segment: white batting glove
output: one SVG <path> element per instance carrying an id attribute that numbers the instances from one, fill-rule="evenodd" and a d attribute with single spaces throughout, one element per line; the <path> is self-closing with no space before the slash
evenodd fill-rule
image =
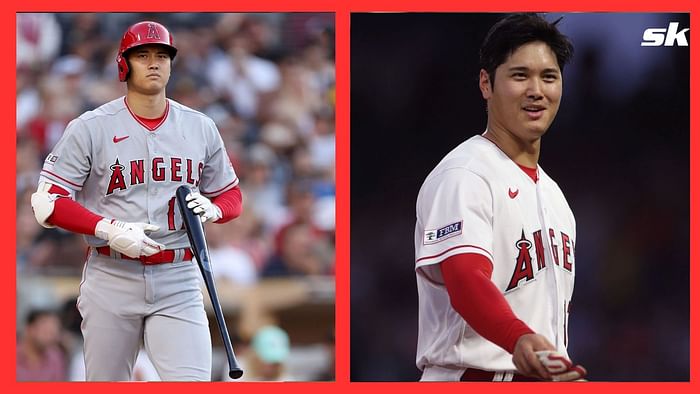
<path id="1" fill-rule="evenodd" d="M 165 245 L 157 242 L 146 235 L 146 232 L 157 231 L 160 227 L 146 223 L 128 223 L 115 220 L 103 219 L 97 223 L 95 234 L 97 237 L 108 241 L 111 249 L 133 258 L 137 258 L 141 256 L 150 256 L 159 252 L 165 249 Z"/>
<path id="2" fill-rule="evenodd" d="M 552 381 L 581 381 L 586 376 L 587 372 L 583 366 L 579 365 L 574 365 L 570 360 L 559 353 L 559 352 L 546 350 L 548 351 L 539 351 L 535 352 L 541 362 L 552 376 Z"/>
<path id="3" fill-rule="evenodd" d="M 216 221 L 222 217 L 222 213 L 219 207 L 211 202 L 207 197 L 203 196 L 198 192 L 195 191 L 188 194 L 185 199 L 188 201 L 187 208 L 191 209 L 195 214 L 199 215 L 200 219 L 202 223 Z"/>

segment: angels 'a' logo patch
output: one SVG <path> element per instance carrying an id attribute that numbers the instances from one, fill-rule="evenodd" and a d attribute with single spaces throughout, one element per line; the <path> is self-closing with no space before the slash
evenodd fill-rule
<path id="1" fill-rule="evenodd" d="M 462 220 L 445 226 L 437 229 L 424 230 L 424 235 L 423 244 L 426 245 L 436 243 L 460 234 L 461 234 L 462 230 Z"/>

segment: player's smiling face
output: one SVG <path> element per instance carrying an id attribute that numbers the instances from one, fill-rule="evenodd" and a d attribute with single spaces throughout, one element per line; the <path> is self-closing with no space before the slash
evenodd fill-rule
<path id="1" fill-rule="evenodd" d="M 169 53 L 165 47 L 161 45 L 154 44 L 140 46 L 129 52 L 128 56 L 130 73 L 128 81 L 130 89 L 134 89 L 145 94 L 156 94 L 162 92 L 165 88 L 169 79 L 171 71 L 171 59 Z"/>
<path id="2" fill-rule="evenodd" d="M 559 107 L 562 93 L 562 78 L 555 54 L 548 45 L 540 41 L 535 41 L 520 46 L 500 65 L 496 68 L 493 84 L 489 84 L 487 71 L 482 70 L 480 76 L 480 87 L 484 98 L 488 100 L 489 129 L 499 132 L 505 132 L 524 143 L 532 142 L 540 138 L 553 122 Z"/>

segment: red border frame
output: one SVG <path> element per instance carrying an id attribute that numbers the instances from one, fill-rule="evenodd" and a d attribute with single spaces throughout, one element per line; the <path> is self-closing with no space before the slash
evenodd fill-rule
<path id="1" fill-rule="evenodd" d="M 2 5 L 2 53 L 6 55 L 2 65 L 8 80 L 15 74 L 15 13 L 20 11 L 49 12 L 83 11 L 192 11 L 228 12 L 235 11 L 312 11 L 336 13 L 336 36 L 337 100 L 336 121 L 337 211 L 336 324 L 336 383 L 242 383 L 234 387 L 224 383 L 19 383 L 15 381 L 15 286 L 14 259 L 5 262 L 6 271 L 2 278 L 2 298 L 5 302 L 6 320 L 0 337 L 4 348 L 1 373 L 3 386 L 11 392 L 53 391 L 71 393 L 102 391 L 164 392 L 201 390 L 214 393 L 235 390 L 259 393 L 283 391 L 295 393 L 326 393 L 330 391 L 359 391 L 378 392 L 388 390 L 415 393 L 427 390 L 443 392 L 504 392 L 513 390 L 542 393 L 563 390 L 573 393 L 615 390 L 690 392 L 698 390 L 697 360 L 698 340 L 691 335 L 691 381 L 683 383 L 615 383 L 593 382 L 585 384 L 513 383 L 506 385 L 487 383 L 473 383 L 468 387 L 452 383 L 349 383 L 350 265 L 350 97 L 350 12 L 390 11 L 437 12 L 569 11 L 691 12 L 691 70 L 699 70 L 698 51 L 692 43 L 697 36 L 693 28 L 698 25 L 698 3 L 691 0 L 673 0 L 662 2 L 643 1 L 601 0 L 590 1 L 585 4 L 571 1 L 493 1 L 470 4 L 465 1 L 435 0 L 405 0 L 401 1 L 379 0 L 246 0 L 240 1 L 210 0 L 205 3 L 177 0 L 159 3 L 145 2 L 130 4 L 114 1 L 56 0 L 12 0 Z M 690 253 L 691 261 L 698 261 L 698 219 L 695 207 L 698 193 L 697 171 L 698 119 L 698 73 L 691 71 L 690 200 L 691 238 Z M 14 128 L 15 86 L 13 77 L 10 89 L 2 95 L 5 132 L 0 134 L 1 142 L 0 168 L 10 180 L 14 179 L 15 137 Z M 697 328 L 698 271 L 690 264 L 691 333 Z M 0 193 L 6 209 L 2 210 L 2 223 L 16 223 L 14 193 Z M 7 248 L 14 251 L 16 245 L 14 226 L 8 224 L 3 231 Z"/>

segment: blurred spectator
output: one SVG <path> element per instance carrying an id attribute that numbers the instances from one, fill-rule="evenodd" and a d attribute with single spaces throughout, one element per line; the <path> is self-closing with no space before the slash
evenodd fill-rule
<path id="1" fill-rule="evenodd" d="M 98 60 L 102 53 L 109 45 L 103 32 L 103 19 L 101 15 L 97 13 L 80 13 L 62 14 L 59 21 L 65 34 L 61 44 L 61 53 L 76 56 L 81 58 L 88 62 Z"/>
<path id="2" fill-rule="evenodd" d="M 281 184 L 272 178 L 272 172 L 278 161 L 276 154 L 268 147 L 263 144 L 255 144 L 248 149 L 247 156 L 247 165 L 244 169 L 245 175 L 241 182 L 241 189 L 245 191 L 244 210 L 252 210 L 262 220 L 264 225 L 268 231 L 279 226 L 286 210 L 284 206 L 284 191 Z"/>
<path id="3" fill-rule="evenodd" d="M 294 179 L 288 186 L 287 191 L 287 197 L 288 211 L 283 225 L 277 231 L 275 238 L 276 246 L 278 253 L 282 245 L 282 239 L 288 228 L 297 224 L 304 224 L 308 225 L 311 232 L 315 239 L 322 239 L 325 235 L 323 231 L 317 224 L 315 220 L 315 216 L 317 199 L 314 188 L 314 182 L 309 178 Z"/>
<path id="4" fill-rule="evenodd" d="M 17 381 L 61 381 L 66 379 L 66 368 L 65 353 L 60 346 L 61 332 L 61 323 L 57 312 L 46 310 L 32 310 L 28 315 L 25 328 L 17 344 L 17 356 L 16 373 Z"/>
<path id="5" fill-rule="evenodd" d="M 262 274 L 264 276 L 308 275 L 332 274 L 333 259 L 327 234 L 317 226 L 314 220 L 314 211 L 316 199 L 313 191 L 312 184 L 307 178 L 291 182 L 288 187 L 287 198 L 289 209 L 286 221 L 278 230 L 275 235 L 275 253 L 266 264 Z"/>
<path id="6" fill-rule="evenodd" d="M 329 250 L 325 248 L 323 243 L 317 238 L 315 230 L 308 224 L 299 222 L 286 226 L 283 233 L 281 233 L 279 241 L 279 250 L 267 263 L 261 275 L 269 277 L 280 276 L 315 275 L 329 274 L 332 270 L 331 263 L 331 254 Z"/>
<path id="7" fill-rule="evenodd" d="M 291 127 L 284 123 L 275 121 L 271 121 L 262 125 L 259 134 L 259 140 L 273 151 L 275 155 L 281 159 L 278 163 L 272 174 L 273 180 L 277 182 L 285 182 L 289 180 L 291 171 L 289 162 L 295 149 L 302 141 L 301 136 Z"/>
<path id="8" fill-rule="evenodd" d="M 28 137 L 18 136 L 16 150 L 16 191 L 18 195 L 30 189 L 33 191 L 35 190 L 41 165 L 40 153 L 36 141 Z M 26 201 L 21 202 L 26 204 Z"/>
<path id="9" fill-rule="evenodd" d="M 38 72 L 27 67 L 17 67 L 16 78 L 16 124 L 18 135 L 26 134 L 25 127 L 30 120 L 37 116 L 41 106 L 41 100 L 37 84 Z"/>
<path id="10" fill-rule="evenodd" d="M 250 346 L 242 356 L 240 361 L 245 372 L 240 381 L 292 381 L 297 380 L 287 372 L 285 364 L 290 354 L 290 340 L 287 332 L 278 326 L 268 325 L 259 329 L 253 337 Z M 228 381 L 232 380 L 228 377 L 228 365 L 226 365 L 223 380 Z"/>
<path id="11" fill-rule="evenodd" d="M 59 51 L 62 34 L 54 14 L 44 13 L 16 13 L 16 33 L 17 41 L 16 60 L 18 68 L 28 67 L 31 68 L 40 68 L 53 59 Z"/>
<path id="12" fill-rule="evenodd" d="M 330 114 L 324 113 L 317 113 L 315 116 L 315 121 L 313 133 L 310 139 L 310 143 L 309 148 L 312 162 L 316 170 L 324 174 L 332 176 L 332 172 L 335 162 L 335 138 L 334 119 Z"/>
<path id="13" fill-rule="evenodd" d="M 231 102 L 237 113 L 244 118 L 249 119 L 257 117 L 258 111 L 258 105 L 265 95 L 277 88 L 280 78 L 279 71 L 273 62 L 259 57 L 252 52 L 254 44 L 250 25 L 242 22 L 237 30 L 224 39 L 223 45 L 228 56 L 216 58 L 211 65 L 208 73 L 211 85 L 215 87 L 218 93 Z M 221 19 L 221 23 L 225 23 L 227 19 Z"/>
<path id="14" fill-rule="evenodd" d="M 257 281 L 257 271 L 256 266 L 251 256 L 244 250 L 236 246 L 228 240 L 228 236 L 234 220 L 225 224 L 215 225 L 207 225 L 207 242 L 211 259 L 214 263 L 213 270 L 216 279 L 222 279 L 236 285 L 245 286 L 254 285 Z"/>
<path id="15" fill-rule="evenodd" d="M 31 256 L 34 252 L 36 246 L 35 241 L 38 235 L 42 231 L 42 227 L 37 225 L 33 212 L 29 203 L 30 196 L 33 190 L 25 189 L 22 193 L 17 195 L 16 220 L 16 235 L 17 271 L 22 272 L 27 269 Z M 21 191 L 18 188 L 18 193 Z"/>
<path id="16" fill-rule="evenodd" d="M 270 98 L 268 106 L 265 110 L 266 118 L 283 124 L 296 131 L 298 135 L 309 136 L 313 128 L 313 114 L 321 108 L 322 102 L 322 94 L 325 90 L 318 89 L 314 82 L 310 70 L 300 61 L 299 57 L 291 55 L 282 59 L 279 64 L 281 80 L 278 88 Z"/>
<path id="17" fill-rule="evenodd" d="M 290 349 L 289 337 L 285 331 L 278 327 L 274 326 L 265 326 L 258 331 L 253 338 L 251 346 L 252 352 L 249 359 L 250 380 L 278 381 L 291 380 L 291 376 L 285 376 L 284 363 L 289 355 Z"/>
<path id="18" fill-rule="evenodd" d="M 316 92 L 325 92 L 334 87 L 335 81 L 335 67 L 332 61 L 332 43 L 330 40 L 333 38 L 330 32 L 326 30 L 321 34 L 308 42 L 303 51 L 301 60 L 304 64 L 310 75 L 310 83 L 312 83 Z M 325 99 L 329 99 L 329 97 L 321 97 Z"/>
<path id="19" fill-rule="evenodd" d="M 250 256 L 254 263 L 257 271 L 259 273 L 272 252 L 270 236 L 264 229 L 262 221 L 252 209 L 244 209 L 238 219 L 229 227 L 228 240 L 231 244 L 243 250 Z"/>

